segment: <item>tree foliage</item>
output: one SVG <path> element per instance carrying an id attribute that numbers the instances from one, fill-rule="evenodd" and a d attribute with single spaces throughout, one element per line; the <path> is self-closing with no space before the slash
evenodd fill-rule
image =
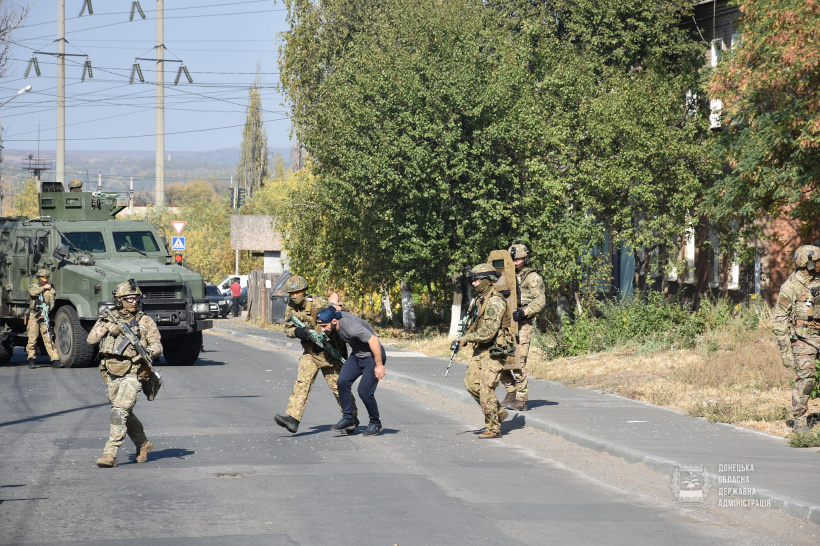
<path id="1" fill-rule="evenodd" d="M 456 0 L 383 0 L 376 2 L 288 0 L 291 29 L 285 33 L 281 59 L 282 86 L 290 103 L 295 134 L 313 159 L 309 171 L 283 211 L 290 234 L 288 249 L 300 272 L 365 290 L 407 279 L 423 286 L 448 283 L 449 275 L 484 259 L 492 248 L 506 247 L 518 235 L 528 240 L 551 288 L 584 280 L 596 261 L 589 250 L 603 241 L 604 226 L 609 228 L 616 242 L 637 248 L 657 246 L 683 231 L 710 172 L 702 157 L 706 139 L 702 115 L 687 115 L 683 97 L 694 86 L 701 50 L 675 27 L 683 12 L 684 2 L 668 1 L 648 5 L 620 0 L 601 3 L 589 0 L 544 2 Z"/>
<path id="2" fill-rule="evenodd" d="M 711 77 L 709 90 L 712 97 L 722 100 L 726 126 L 718 153 L 728 159 L 729 174 L 710 193 L 706 208 L 716 217 L 741 223 L 747 232 L 754 229 L 753 221 L 763 212 L 776 216 L 784 213 L 807 224 L 816 224 L 820 205 L 820 192 L 816 192 L 820 174 L 820 26 L 820 3 L 816 0 L 744 0 L 739 3 L 742 15 L 738 22 L 742 43 L 720 62 Z"/>
<path id="3" fill-rule="evenodd" d="M 240 151 L 240 160 L 237 168 L 236 183 L 239 187 L 247 190 L 250 195 L 262 186 L 268 175 L 268 163 L 267 138 L 262 113 L 260 83 L 261 76 L 257 73 L 257 78 L 249 90 L 249 102 L 247 110 L 247 117 L 243 131 L 243 138 Z"/>

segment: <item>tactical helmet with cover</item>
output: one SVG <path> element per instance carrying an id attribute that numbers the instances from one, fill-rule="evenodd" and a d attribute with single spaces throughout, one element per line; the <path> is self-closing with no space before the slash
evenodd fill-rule
<path id="1" fill-rule="evenodd" d="M 817 269 L 817 262 L 820 261 L 820 247 L 812 245 L 802 245 L 795 251 L 794 258 L 795 266 L 799 269 L 805 268 L 809 272 L 814 273 Z"/>
<path id="2" fill-rule="evenodd" d="M 136 304 L 125 306 L 123 300 L 124 297 L 132 295 L 136 295 L 141 299 L 143 295 L 136 283 L 134 279 L 129 279 L 129 280 L 119 284 L 113 292 L 114 300 L 117 308 L 125 308 L 128 310 L 132 310 L 136 309 Z"/>
<path id="3" fill-rule="evenodd" d="M 476 287 L 477 292 L 482 296 L 495 283 L 500 276 L 500 273 L 488 263 L 481 263 L 472 268 L 472 270 L 468 271 L 466 276 L 470 282 L 478 280 L 480 282 Z"/>
<path id="4" fill-rule="evenodd" d="M 82 191 L 83 184 L 81 180 L 77 179 L 71 179 L 73 180 L 69 181 L 68 187 L 70 192 L 77 192 Z"/>
<path id="5" fill-rule="evenodd" d="M 293 276 L 286 281 L 285 289 L 289 294 L 292 302 L 297 305 L 302 305 L 306 298 L 306 292 L 308 288 L 308 282 L 303 276 Z"/>
<path id="6" fill-rule="evenodd" d="M 522 243 L 520 239 L 516 239 L 514 243 L 509 247 L 508 251 L 513 261 L 520 259 L 524 259 L 523 265 L 528 265 L 530 261 L 530 250 L 526 244 Z M 519 265 L 515 267 L 519 270 Z"/>
<path id="7" fill-rule="evenodd" d="M 37 270 L 36 275 L 37 278 L 49 278 L 51 274 L 49 270 L 44 268 L 40 268 L 42 269 Z"/>

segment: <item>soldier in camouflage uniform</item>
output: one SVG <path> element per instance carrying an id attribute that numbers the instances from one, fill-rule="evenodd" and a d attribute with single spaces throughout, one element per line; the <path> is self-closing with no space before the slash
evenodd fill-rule
<path id="1" fill-rule="evenodd" d="M 337 384 L 339 373 L 343 363 L 331 358 L 328 353 L 312 342 L 307 329 L 316 329 L 316 314 L 329 305 L 328 300 L 320 296 L 307 294 L 308 286 L 307 280 L 300 276 L 295 276 L 287 281 L 285 288 L 290 297 L 285 317 L 285 333 L 288 337 L 300 339 L 304 353 L 299 360 L 297 379 L 292 391 L 286 411 L 286 415 L 274 415 L 275 422 L 292 433 L 297 432 L 306 404 L 317 374 L 321 371 L 341 410 Z M 340 342 L 335 333 L 326 334 L 334 346 L 346 359 L 347 353 L 345 344 Z M 294 316 L 304 323 L 306 328 L 298 328 L 288 320 Z M 358 414 L 354 403 L 354 418 Z"/>
<path id="2" fill-rule="evenodd" d="M 494 290 L 494 283 L 500 274 L 488 264 L 479 264 L 472 269 L 469 276 L 473 279 L 472 284 L 477 294 L 473 304 L 479 307 L 474 329 L 462 338 L 461 343 L 472 343 L 472 350 L 464 382 L 467 389 L 481 407 L 485 417 L 486 430 L 477 436 L 482 439 L 501 438 L 500 422 L 507 418 L 507 412 L 500 404 L 495 393 L 506 357 L 493 357 L 490 350 L 497 345 L 505 346 L 512 342 L 509 328 L 511 319 L 505 299 Z"/>
<path id="3" fill-rule="evenodd" d="M 43 343 L 54 368 L 62 367 L 58 354 L 49 335 L 48 324 L 49 316 L 44 314 L 38 304 L 44 303 L 51 309 L 54 303 L 55 291 L 49 282 L 50 272 L 46 269 L 41 269 L 36 272 L 37 282 L 30 285 L 28 290 L 30 298 L 30 310 L 27 321 L 27 329 L 28 341 L 26 347 L 29 368 L 35 368 L 36 346 L 38 337 L 42 335 Z"/>
<path id="4" fill-rule="evenodd" d="M 772 323 L 774 337 L 780 349 L 782 363 L 785 367 L 794 369 L 796 374 L 792 395 L 792 410 L 794 418 L 794 429 L 807 430 L 807 410 L 809 398 L 814 386 L 815 368 L 815 360 L 820 350 L 820 248 L 812 245 L 805 245 L 798 248 L 794 256 L 796 271 L 790 275 L 781 288 L 775 307 Z"/>
<path id="5" fill-rule="evenodd" d="M 528 380 L 527 359 L 533 332 L 533 327 L 537 314 L 543 310 L 546 303 L 544 282 L 537 270 L 528 267 L 530 252 L 526 245 L 517 243 L 508 248 L 515 265 L 520 307 L 512 313 L 512 319 L 519 323 L 519 337 L 518 344 L 520 369 L 510 371 L 504 370 L 501 376 L 501 381 L 508 393 L 502 402 L 503 407 L 520 411 L 527 411 L 528 391 Z"/>
<path id="6" fill-rule="evenodd" d="M 142 294 L 132 279 L 117 286 L 114 292 L 114 299 L 117 308 L 113 311 L 119 320 L 115 323 L 105 316 L 100 317 L 88 335 L 87 342 L 92 345 L 99 344 L 100 368 L 107 387 L 108 398 L 111 405 L 110 434 L 102 456 L 95 463 L 100 467 L 117 467 L 117 449 L 123 444 L 126 432 L 137 448 L 136 463 L 145 463 L 154 445 L 147 439 L 141 423 L 132 411 L 142 389 L 142 382 L 148 380 L 152 362 L 144 362 L 137 351 L 127 340 L 120 323 L 126 323 L 154 359 L 162 354 L 160 333 L 154 321 L 147 315 L 137 310 Z"/>
<path id="7" fill-rule="evenodd" d="M 69 188 L 69 192 L 82 192 L 83 186 L 83 184 L 81 180 L 77 179 L 73 179 L 69 182 L 68 186 Z"/>

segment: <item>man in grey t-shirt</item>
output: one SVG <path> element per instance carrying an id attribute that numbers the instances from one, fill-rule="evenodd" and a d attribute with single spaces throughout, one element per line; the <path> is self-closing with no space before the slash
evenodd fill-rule
<path id="1" fill-rule="evenodd" d="M 384 364 L 386 357 L 384 349 L 370 324 L 353 314 L 337 310 L 333 307 L 327 307 L 318 313 L 316 322 L 326 334 L 336 333 L 340 340 L 351 346 L 351 354 L 342 367 L 337 382 L 339 398 L 344 416 L 336 425 L 331 426 L 332 430 L 343 430 L 349 433 L 353 433 L 360 422 L 353 416 L 354 400 L 351 390 L 354 382 L 361 377 L 357 392 L 368 411 L 370 420 L 368 426 L 362 435 L 375 437 L 382 429 L 378 407 L 375 397 L 375 391 L 379 380 L 385 376 Z"/>

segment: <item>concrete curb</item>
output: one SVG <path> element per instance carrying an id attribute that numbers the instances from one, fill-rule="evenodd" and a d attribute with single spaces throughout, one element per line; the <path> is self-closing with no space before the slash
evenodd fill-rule
<path id="1" fill-rule="evenodd" d="M 631 463 L 642 463 L 648 468 L 671 478 L 685 464 L 681 462 L 653 455 L 620 445 L 616 443 L 573 430 L 536 417 L 530 417 L 521 412 L 511 411 L 511 419 L 522 420 L 523 424 L 563 438 L 582 447 L 609 454 Z M 783 511 L 796 518 L 805 520 L 820 525 L 820 507 L 770 491 L 756 488 L 754 499 L 771 502 L 771 507 Z M 449 398 L 467 403 L 475 402 L 466 391 L 444 386 L 393 371 L 390 375 L 390 379 L 437 393 Z M 719 475 L 712 473 L 705 473 L 712 484 L 719 484 Z M 747 485 L 753 488 L 754 484 Z"/>

